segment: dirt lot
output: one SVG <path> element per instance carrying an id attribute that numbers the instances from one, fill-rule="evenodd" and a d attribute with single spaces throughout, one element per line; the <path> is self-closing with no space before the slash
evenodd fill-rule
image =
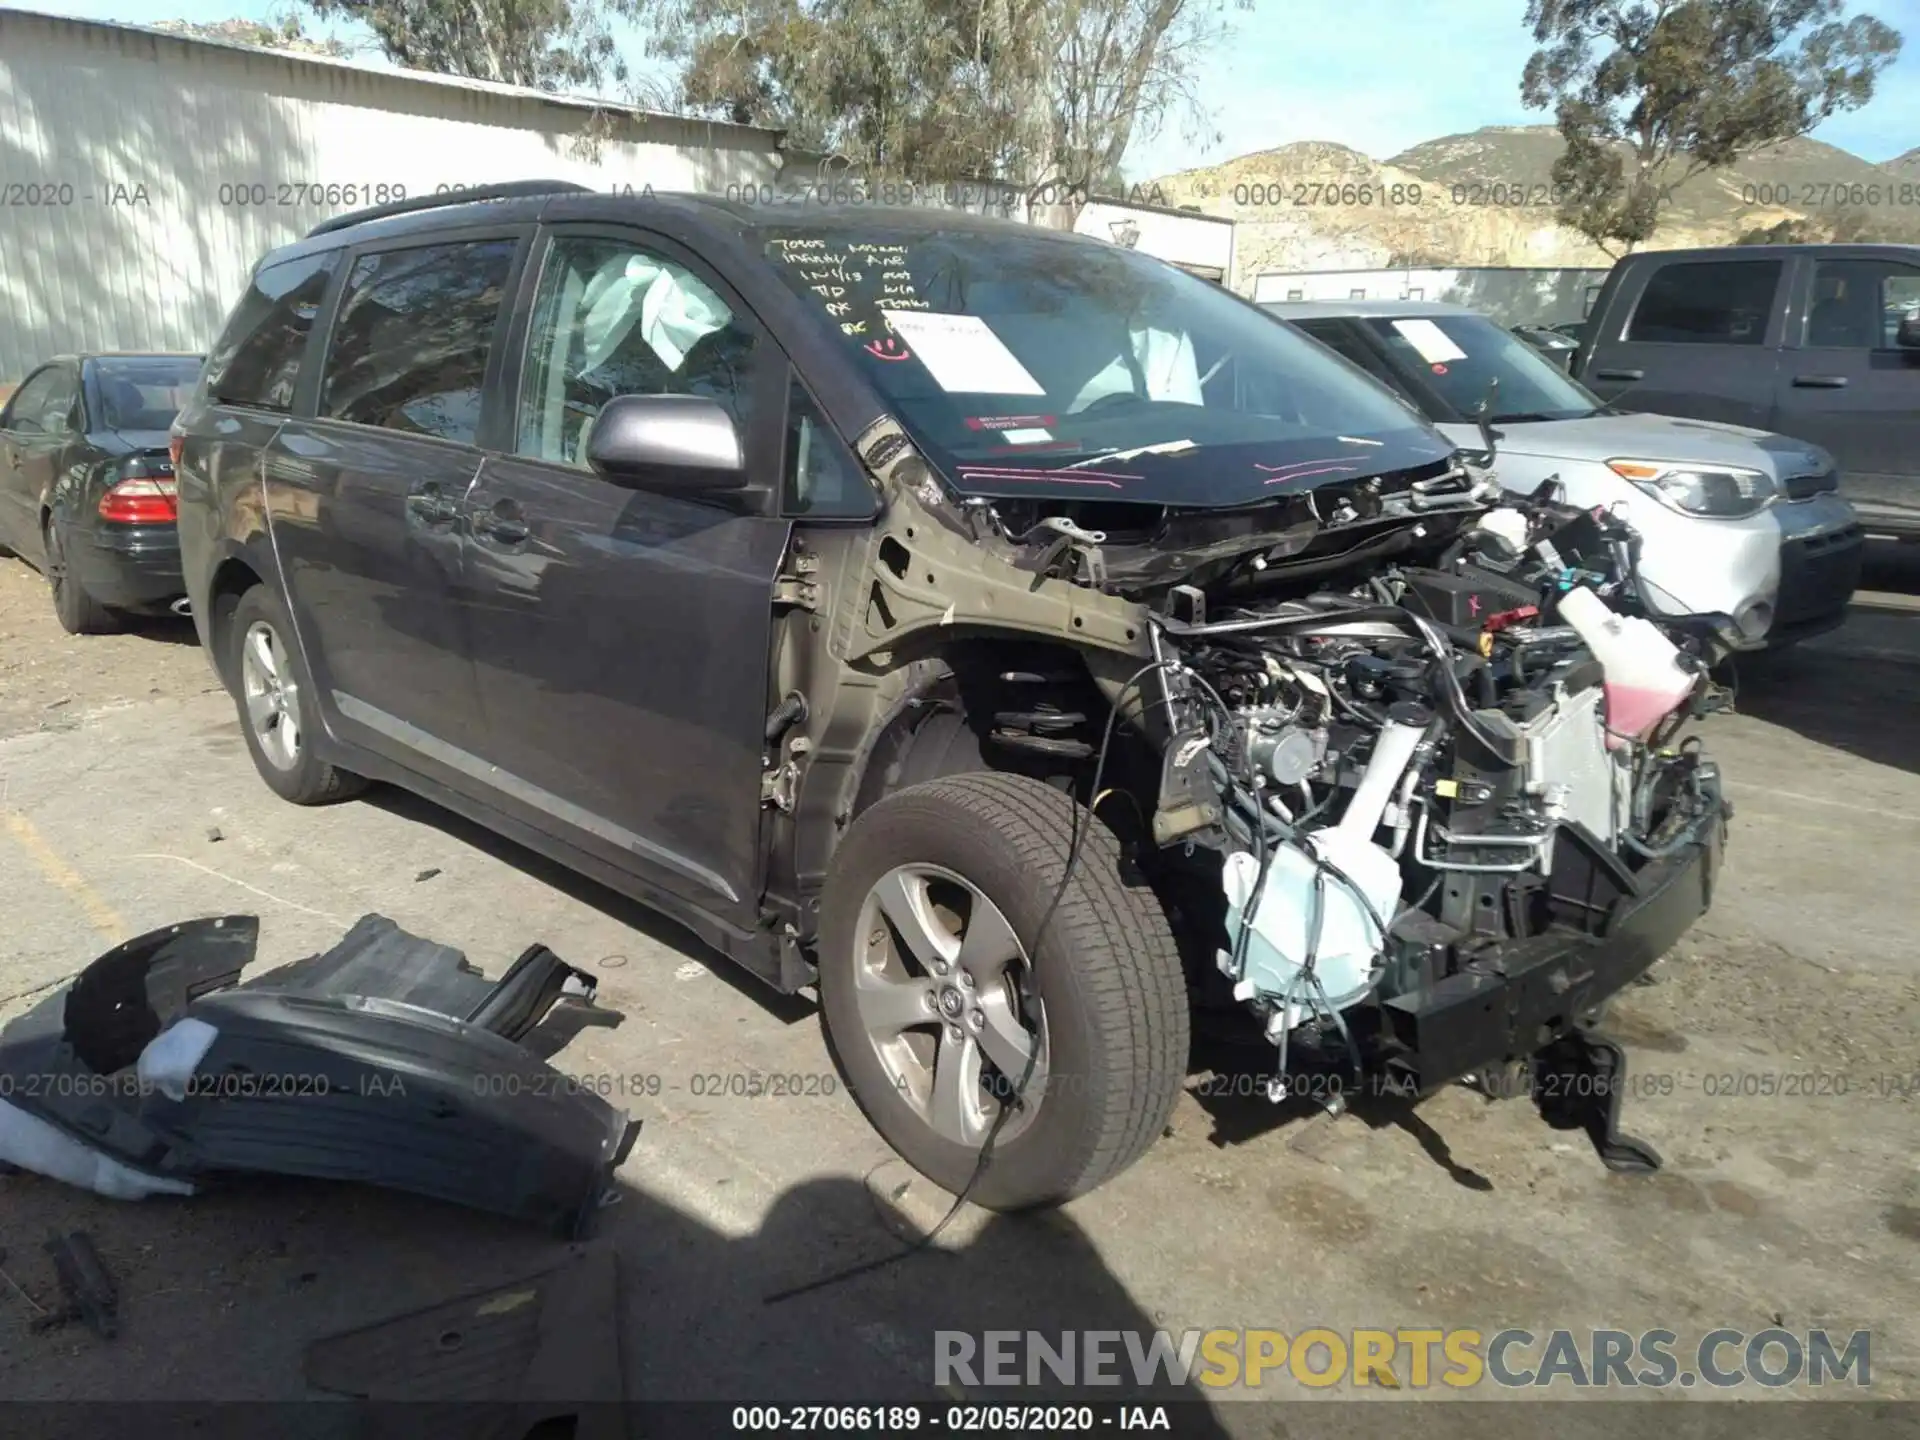
<path id="1" fill-rule="evenodd" d="M 602 975 L 602 998 L 625 1023 L 581 1033 L 556 1062 L 579 1074 L 662 1076 L 662 1094 L 628 1102 L 645 1126 L 602 1227 L 620 1249 L 624 1371 L 630 1396 L 770 1401 L 892 1399 L 948 1403 L 932 1386 L 933 1331 L 1271 1327 L 1675 1330 L 1685 1346 L 1713 1328 L 1872 1330 L 1871 1396 L 1920 1398 L 1919 973 L 1913 947 L 1920 800 L 1920 551 L 1877 555 L 1870 583 L 1846 629 L 1742 675 L 1739 712 L 1706 729 L 1739 808 L 1718 904 L 1646 986 L 1621 999 L 1616 1026 L 1646 1093 L 1623 1118 L 1668 1161 L 1653 1178 L 1609 1176 L 1580 1137 L 1547 1129 L 1524 1100 L 1494 1104 L 1456 1088 L 1418 1107 L 1318 1121 L 1273 1108 L 1198 1070 L 1165 1138 L 1133 1171 L 1057 1216 L 1015 1220 L 963 1214 L 931 1253 L 775 1304 L 766 1296 L 895 1247 L 895 1228 L 937 1212 L 938 1199 L 892 1161 L 842 1091 L 763 1099 L 730 1094 L 732 1075 L 831 1076 L 811 1007 L 759 991 L 670 925 L 424 803 L 389 793 L 319 812 L 281 804 L 253 776 L 233 713 L 183 622 L 82 641 L 59 633 L 37 576 L 0 561 L 0 1015 L 10 1015 L 117 939 L 194 914 L 259 912 L 263 967 L 323 949 L 367 910 L 463 949 L 491 974 L 534 939 Z M 315 1337 L 539 1269 L 555 1243 L 453 1208 L 345 1186 L 254 1183 L 191 1199 L 116 1204 L 26 1174 L 0 1178 L 0 1240 L 6 1273 L 50 1304 L 53 1274 L 39 1244 L 52 1226 L 89 1229 L 121 1285 L 122 1335 L 106 1343 L 78 1328 L 32 1334 L 26 1302 L 0 1284 L 0 1397 L 297 1399 L 303 1349 Z M 1231 1432 L 1306 1434 L 1296 1414 L 1219 1403 Z M 1324 1395 L 1281 1376 L 1266 1391 L 1288 1399 Z"/>

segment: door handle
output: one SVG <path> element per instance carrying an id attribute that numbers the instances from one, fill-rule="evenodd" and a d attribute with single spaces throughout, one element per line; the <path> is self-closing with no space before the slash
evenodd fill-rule
<path id="1" fill-rule="evenodd" d="M 1804 375 L 1794 377 L 1792 385 L 1799 388 L 1810 388 L 1833 389 L 1844 388 L 1848 383 L 1848 378 L 1844 376 L 1826 375 Z"/>
<path id="2" fill-rule="evenodd" d="M 1630 381 L 1638 381 L 1644 378 L 1644 369 L 1625 369 L 1611 368 L 1599 370 L 1595 372 L 1594 378 L 1605 380 Z"/>
<path id="3" fill-rule="evenodd" d="M 476 533 L 482 534 L 504 545 L 515 545 L 528 540 L 530 532 L 518 504 L 510 499 L 503 499 L 474 515 L 473 524 Z"/>
<path id="4" fill-rule="evenodd" d="M 409 495 L 407 505 L 409 513 L 428 524 L 448 524 L 457 519 L 460 512 L 458 505 L 445 498 L 438 485 L 429 485 Z"/>

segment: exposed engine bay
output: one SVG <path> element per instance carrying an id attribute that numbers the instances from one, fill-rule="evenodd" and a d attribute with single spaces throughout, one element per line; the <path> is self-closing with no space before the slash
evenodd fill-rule
<path id="1" fill-rule="evenodd" d="M 1416 1097 L 1463 1078 L 1502 1085 L 1555 1073 L 1567 1083 L 1533 1087 L 1575 1100 L 1552 1124 L 1585 1127 L 1609 1166 L 1654 1169 L 1659 1158 L 1616 1129 L 1623 1052 L 1597 1028 L 1611 998 L 1646 972 L 1710 906 L 1730 816 L 1716 768 L 1683 727 L 1723 705 L 1713 635 L 1651 616 L 1637 577 L 1638 537 L 1620 516 L 1568 505 L 1551 481 L 1526 498 L 1499 490 L 1452 459 L 1370 476 L 1287 479 L 1254 503 L 1214 506 L 1088 498 L 1073 470 L 1021 472 L 992 493 L 950 491 L 892 421 L 875 424 L 858 447 L 893 503 L 873 533 L 806 535 L 779 581 L 794 605 L 763 757 L 767 802 L 793 822 L 774 836 L 794 902 L 769 917 L 802 938 L 833 860 L 827 831 L 894 792 L 968 769 L 1013 771 L 1075 796 L 1112 834 L 1137 887 L 1150 888 L 1184 971 L 1193 1025 L 1247 1056 L 1271 1099 L 1300 1096 L 1333 1106 L 1366 1089 Z M 835 716 L 818 743 L 791 720 L 805 694 Z M 813 609 L 837 578 L 847 599 L 824 628 Z M 789 957 L 782 983 L 803 984 L 807 971 Z"/>
<path id="2" fill-rule="evenodd" d="M 1202 568 L 1154 595 L 1154 665 L 1141 690 L 1162 750 L 1151 837 L 1171 866 L 1210 873 L 1221 899 L 1215 983 L 1255 1017 L 1279 1053 L 1268 1092 L 1276 1099 L 1316 1072 L 1391 1078 L 1418 1093 L 1486 1063 L 1518 1061 L 1562 1035 L 1631 975 L 1589 985 L 1580 943 L 1618 934 L 1662 878 L 1661 863 L 1724 826 L 1717 771 L 1694 740 L 1675 746 L 1677 731 L 1718 702 L 1698 640 L 1669 636 L 1637 613 L 1633 534 L 1611 517 L 1564 506 L 1546 494 L 1496 507 L 1446 476 L 1391 496 L 1369 516 L 1353 507 L 1312 526 L 1312 539 L 1333 546 L 1332 564 L 1305 554 L 1311 581 L 1290 585 L 1282 551 L 1222 545 Z M 1056 517 L 1040 563 L 1075 566 L 1082 582 L 1109 586 L 1160 578 L 1171 557 L 1164 536 L 1132 564 L 1108 534 Z M 1638 974 L 1671 942 L 1652 932 L 1624 964 Z M 1496 993 L 1481 980 L 1512 981 L 1541 966 L 1538 983 Z"/>

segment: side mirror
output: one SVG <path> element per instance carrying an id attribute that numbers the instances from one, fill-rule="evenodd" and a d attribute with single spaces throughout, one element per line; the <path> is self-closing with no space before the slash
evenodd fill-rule
<path id="1" fill-rule="evenodd" d="M 749 486 L 741 442 L 731 415 L 717 401 L 700 395 L 630 395 L 614 398 L 600 410 L 587 439 L 587 461 L 592 470 L 613 485 L 662 493 L 691 495 L 737 492 Z"/>
<path id="2" fill-rule="evenodd" d="M 1920 350 L 1920 312 L 1910 312 L 1900 320 L 1896 331 L 1895 344 L 1897 348 L 1911 350 Z"/>

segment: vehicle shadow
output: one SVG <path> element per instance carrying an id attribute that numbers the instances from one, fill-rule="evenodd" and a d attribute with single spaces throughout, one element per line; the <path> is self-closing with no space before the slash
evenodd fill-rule
<path id="1" fill-rule="evenodd" d="M 1737 711 L 1872 762 L 1920 774 L 1920 738 L 1911 718 L 1920 711 L 1920 610 L 1857 600 L 1842 631 L 1773 653 L 1741 659 L 1731 670 Z"/>
<path id="2" fill-rule="evenodd" d="M 595 909 L 653 941 L 698 962 L 781 1023 L 790 1025 L 813 1019 L 817 1006 L 805 995 L 783 995 L 710 946 L 690 930 L 657 911 L 424 798 L 396 786 L 378 785 L 369 790 L 362 800 L 398 818 L 432 828 L 509 865 L 525 875 Z"/>
<path id="3" fill-rule="evenodd" d="M 143 615 L 131 615 L 124 618 L 122 630 L 125 634 L 135 635 L 144 640 L 187 647 L 197 647 L 200 643 L 192 619 L 166 614 L 153 616 Z"/>
<path id="4" fill-rule="evenodd" d="M 886 1404 L 919 1406 L 923 1434 L 955 1403 L 1179 1404 L 1177 1434 L 1226 1435 L 1206 1392 L 1161 1368 L 1139 1378 L 1120 1343 L 1109 1383 L 1067 1385 L 1040 1369 L 1042 1384 L 990 1385 L 982 1361 L 987 1331 L 1037 1332 L 1056 1348 L 1066 1332 L 1131 1331 L 1145 1351 L 1156 1326 L 1069 1214 L 988 1218 L 969 1239 L 906 1252 L 898 1217 L 859 1179 L 821 1176 L 793 1183 L 758 1214 L 723 1231 L 648 1177 L 656 1158 L 673 1169 L 673 1131 L 643 1130 L 611 1206 L 597 1213 L 591 1238 L 613 1252 L 614 1302 L 559 1338 L 556 1350 L 588 1352 L 607 1326 L 616 1326 L 616 1359 L 598 1367 L 578 1353 L 545 1368 L 545 1401 L 705 1402 L 711 1409 L 662 1417 L 645 1409 L 578 1425 L 578 1434 L 735 1433 L 731 1406 Z M 206 1402 L 323 1400 L 306 1382 L 305 1353 L 313 1341 L 499 1287 L 514 1287 L 569 1258 L 569 1243 L 521 1225 L 424 1199 L 349 1184 L 249 1178 L 193 1198 L 114 1202 L 28 1174 L 3 1177 L 10 1276 L 27 1293 L 0 1306 L 0 1389 L 14 1401 L 142 1403 L 142 1434 L 237 1434 L 260 1415 L 210 1413 Z M 46 1333 L 32 1331 L 30 1303 L 52 1306 L 58 1291 L 39 1237 L 86 1230 L 119 1290 L 119 1335 L 103 1341 L 77 1323 Z M 357 1406 L 276 1405 L 270 1428 L 277 1434 L 335 1437 L 366 1434 Z M 526 1365 L 505 1348 L 450 1380 L 435 1398 L 458 1401 Z M 32 1434 L 99 1434 L 89 1406 L 37 1406 Z M 936 1364 L 939 1331 L 964 1333 L 973 1345 L 972 1374 Z M 525 1440 L 496 1424 L 485 1431 L 499 1440 Z"/>
<path id="5" fill-rule="evenodd" d="M 1870 539 L 1866 550 L 1859 589 L 1866 592 L 1887 592 L 1911 596 L 1920 595 L 1920 542 Z"/>

